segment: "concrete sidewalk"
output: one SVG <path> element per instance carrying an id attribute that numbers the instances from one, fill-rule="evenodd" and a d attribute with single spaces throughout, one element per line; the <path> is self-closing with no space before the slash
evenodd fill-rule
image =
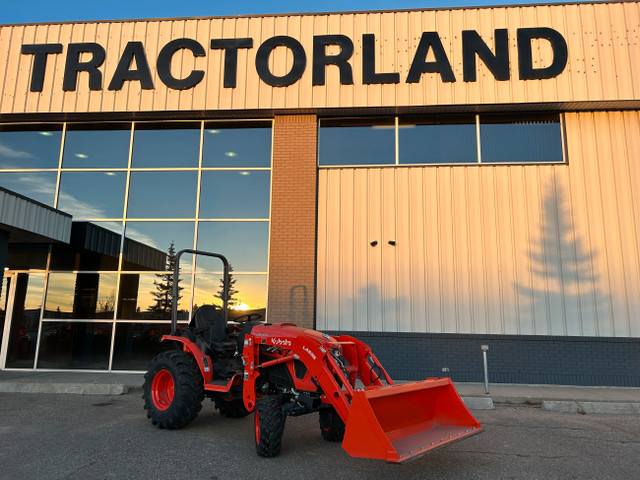
<path id="1" fill-rule="evenodd" d="M 640 388 L 610 387 L 595 387 L 548 385 L 490 384 L 490 394 L 485 394 L 483 383 L 455 383 L 456 389 L 470 409 L 493 409 L 497 405 L 528 405 L 542 408 L 544 410 L 568 413 L 627 414 L 640 416 Z M 66 393 L 92 395 L 117 395 L 135 391 L 140 391 L 145 377 L 140 373 L 100 373 L 66 372 L 0 371 L 0 392 L 33 393 Z"/>

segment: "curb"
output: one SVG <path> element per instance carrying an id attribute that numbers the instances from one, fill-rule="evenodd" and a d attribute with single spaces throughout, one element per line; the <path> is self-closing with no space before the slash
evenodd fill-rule
<path id="1" fill-rule="evenodd" d="M 467 408 L 471 410 L 491 410 L 495 409 L 495 405 L 491 397 L 462 397 L 462 400 Z"/>
<path id="2" fill-rule="evenodd" d="M 130 390 L 125 384 L 100 384 L 78 383 L 37 383 L 15 382 L 0 382 L 0 393 L 42 393 L 49 394 L 53 393 L 70 394 L 97 395 L 121 395 L 126 393 Z"/>
<path id="3" fill-rule="evenodd" d="M 542 402 L 542 410 L 561 413 L 584 414 L 632 415 L 640 415 L 640 403 L 601 402 L 557 401 L 548 400 Z"/>

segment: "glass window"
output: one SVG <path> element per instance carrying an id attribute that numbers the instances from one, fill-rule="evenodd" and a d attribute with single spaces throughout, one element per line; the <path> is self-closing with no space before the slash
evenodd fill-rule
<path id="1" fill-rule="evenodd" d="M 533 115 L 529 114 L 520 116 L 508 115 L 480 115 L 481 154 L 483 163 L 517 163 L 526 162 L 536 163 L 563 162 L 563 153 L 561 127 L 559 115 Z"/>
<path id="2" fill-rule="evenodd" d="M 70 124 L 66 130 L 62 168 L 126 168 L 128 163 L 131 128 L 131 124 L 100 124 L 76 125 Z"/>
<path id="3" fill-rule="evenodd" d="M 43 298 L 45 274 L 35 274 L 19 273 L 16 278 L 16 283 L 11 325 L 8 342 L 8 348 L 5 367 L 10 368 L 33 368 L 38 335 L 42 302 Z"/>
<path id="4" fill-rule="evenodd" d="M 324 120 L 320 121 L 319 142 L 319 165 L 382 165 L 395 164 L 395 118 L 380 118 L 378 119 L 338 119 Z"/>
<path id="5" fill-rule="evenodd" d="M 174 263 L 168 257 L 180 250 L 193 248 L 194 222 L 126 222 L 126 233 L 123 256 L 123 269 L 130 270 L 164 270 Z M 181 269 L 191 271 L 192 261 L 192 255 L 184 254 L 181 258 Z"/>
<path id="6" fill-rule="evenodd" d="M 266 171 L 207 171 L 202 173 L 200 204 L 200 218 L 219 218 L 223 219 L 242 218 L 268 218 L 270 206 L 270 172 Z"/>
<path id="7" fill-rule="evenodd" d="M 0 125 L 0 169 L 29 169 L 58 168 L 62 134 L 62 125 L 51 125 L 40 124 L 36 125 Z"/>
<path id="8" fill-rule="evenodd" d="M 173 272 L 157 272 L 159 273 L 127 274 L 121 274 L 120 283 L 117 318 L 128 320 L 169 320 L 171 316 L 171 290 L 173 286 Z M 178 287 L 179 288 L 178 319 L 184 320 L 188 319 L 191 290 L 191 274 L 180 276 Z"/>
<path id="9" fill-rule="evenodd" d="M 32 244 L 12 243 L 9 247 L 7 253 L 6 267 L 12 270 L 45 269 L 50 246 L 46 244 Z"/>
<path id="10" fill-rule="evenodd" d="M 257 274 L 240 274 L 232 273 L 229 306 L 229 320 L 254 312 L 265 316 L 267 292 L 267 275 Z M 206 304 L 222 305 L 222 274 L 198 274 L 195 275 L 193 312 L 199 306 Z"/>
<path id="11" fill-rule="evenodd" d="M 61 177 L 58 208 L 72 215 L 74 220 L 100 218 L 122 218 L 124 205 L 126 177 L 126 172 L 62 172 Z"/>
<path id="12" fill-rule="evenodd" d="M 103 274 L 95 273 L 50 273 L 45 306 L 44 318 L 53 319 L 112 319 L 114 314 L 116 294 L 116 273 Z"/>
<path id="13" fill-rule="evenodd" d="M 55 197 L 57 178 L 57 172 L 28 172 L 14 173 L 2 172 L 0 175 L 0 185 L 7 189 L 44 204 L 48 206 L 53 206 Z"/>
<path id="14" fill-rule="evenodd" d="M 225 256 L 235 271 L 267 271 L 268 257 L 269 222 L 200 222 L 198 228 L 198 249 L 219 253 Z M 217 271 L 222 271 L 222 264 L 218 259 L 198 256 L 196 260 L 198 270 Z"/>
<path id="15" fill-rule="evenodd" d="M 57 243 L 52 246 L 52 252 L 50 269 L 55 270 L 117 270 L 119 258 L 121 239 L 122 223 L 114 222 L 72 222 L 70 244 Z"/>
<path id="16" fill-rule="evenodd" d="M 399 164 L 440 164 L 477 163 L 477 151 L 475 115 L 450 117 L 438 116 L 402 117 L 399 123 Z"/>
<path id="17" fill-rule="evenodd" d="M 132 167 L 150 167 L 154 168 L 163 167 L 198 167 L 199 160 L 200 140 L 201 130 L 199 122 L 184 122 L 180 123 L 135 123 L 132 158 Z"/>
<path id="18" fill-rule="evenodd" d="M 112 323 L 98 322 L 43 322 L 42 331 L 42 339 L 39 352 L 38 368 L 77 369 L 108 369 L 112 330 Z"/>
<path id="19" fill-rule="evenodd" d="M 180 172 L 173 171 L 169 172 L 131 172 L 128 210 L 127 217 L 132 218 L 195 218 L 197 183 L 197 173 L 193 171 Z"/>
<path id="20" fill-rule="evenodd" d="M 169 323 L 122 323 L 118 322 L 116 326 L 113 362 L 112 368 L 118 370 L 146 370 L 152 358 L 159 353 L 165 350 L 174 349 L 173 342 L 160 342 L 163 335 L 169 335 L 171 332 L 171 327 Z"/>
<path id="21" fill-rule="evenodd" d="M 247 123 L 243 122 L 232 124 L 208 123 L 204 126 L 203 167 L 238 167 L 242 168 L 259 167 L 271 167 L 271 145 L 272 131 L 270 122 L 255 122 Z"/>

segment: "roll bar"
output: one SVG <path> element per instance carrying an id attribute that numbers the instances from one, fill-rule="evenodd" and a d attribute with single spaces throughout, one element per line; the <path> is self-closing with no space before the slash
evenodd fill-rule
<path id="1" fill-rule="evenodd" d="M 190 249 L 185 249 L 178 251 L 175 257 L 175 262 L 173 276 L 172 299 L 171 331 L 171 335 L 177 335 L 177 318 L 178 296 L 178 286 L 180 258 L 185 253 L 190 253 L 196 255 L 203 255 L 217 258 L 221 260 L 224 268 L 223 273 L 223 311 L 225 323 L 228 321 L 228 303 L 229 281 L 229 262 L 223 255 L 215 253 Z"/>

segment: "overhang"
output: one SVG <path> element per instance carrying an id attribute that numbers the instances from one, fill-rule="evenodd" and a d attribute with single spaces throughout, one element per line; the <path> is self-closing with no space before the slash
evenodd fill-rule
<path id="1" fill-rule="evenodd" d="M 72 216 L 66 213 L 4 188 L 0 186 L 0 230 L 9 231 L 9 243 L 45 243 L 56 242 L 68 243 L 70 239 Z"/>

